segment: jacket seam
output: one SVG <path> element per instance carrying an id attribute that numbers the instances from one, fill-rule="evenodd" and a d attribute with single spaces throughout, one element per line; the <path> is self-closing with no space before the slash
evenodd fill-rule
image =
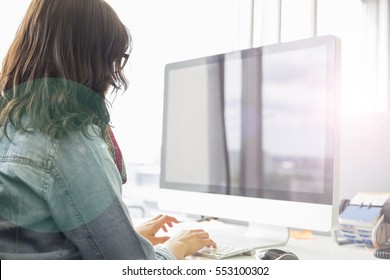
<path id="1" fill-rule="evenodd" d="M 49 182 L 50 174 L 50 170 L 53 169 L 54 159 L 54 154 L 56 153 L 58 146 L 58 142 L 56 141 L 51 141 L 50 144 L 46 158 L 44 160 L 44 166 L 48 168 L 46 168 L 42 170 L 42 184 L 41 195 L 47 200 L 48 200 Z"/>
<path id="2" fill-rule="evenodd" d="M 44 170 L 49 170 L 51 169 L 47 166 L 41 164 L 35 163 L 37 162 L 33 160 L 26 157 L 16 156 L 11 156 L 7 157 L 0 157 L 0 162 L 3 162 L 17 164 L 34 168 Z"/>

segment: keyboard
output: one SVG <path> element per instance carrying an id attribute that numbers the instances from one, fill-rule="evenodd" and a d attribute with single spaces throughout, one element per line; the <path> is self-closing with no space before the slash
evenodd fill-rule
<path id="1" fill-rule="evenodd" d="M 205 257 L 215 259 L 222 259 L 250 252 L 253 250 L 251 248 L 234 245 L 226 244 L 218 244 L 218 248 L 206 247 L 200 250 L 196 253 L 193 255 L 198 256 Z"/>
<path id="2" fill-rule="evenodd" d="M 216 220 L 198 222 L 198 221 L 189 220 L 187 221 L 183 221 L 169 229 L 168 235 L 173 236 L 183 230 L 198 229 L 203 229 L 210 234 L 210 236 L 217 244 L 217 249 L 205 247 L 192 256 L 196 256 L 214 259 L 223 259 L 242 254 L 251 255 L 254 250 L 257 246 L 253 246 L 252 242 L 247 242 L 242 243 L 239 237 L 243 232 L 244 234 L 246 229 L 244 226 L 237 234 L 237 230 L 241 227 L 234 224 L 230 224 Z M 164 236 L 168 233 L 162 232 Z M 237 243 L 237 239 L 239 239 L 240 243 Z"/>

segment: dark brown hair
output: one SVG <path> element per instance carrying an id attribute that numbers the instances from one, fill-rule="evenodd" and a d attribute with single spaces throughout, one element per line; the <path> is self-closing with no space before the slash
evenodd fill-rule
<path id="1" fill-rule="evenodd" d="M 6 131 L 7 123 L 12 123 L 16 129 L 23 131 L 22 117 L 27 115 L 33 125 L 51 137 L 60 137 L 67 134 L 67 131 L 74 129 L 85 129 L 91 123 L 96 124 L 104 130 L 109 123 L 110 119 L 105 96 L 111 85 L 114 90 L 127 89 L 127 82 L 124 76 L 121 63 L 126 60 L 131 49 L 131 37 L 113 9 L 104 0 L 33 0 L 30 5 L 13 42 L 3 62 L 2 72 L 0 74 L 0 125 Z"/>

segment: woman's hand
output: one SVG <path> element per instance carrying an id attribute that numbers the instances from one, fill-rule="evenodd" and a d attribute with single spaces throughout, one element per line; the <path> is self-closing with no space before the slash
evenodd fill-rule
<path id="1" fill-rule="evenodd" d="M 184 259 L 185 256 L 191 255 L 195 253 L 204 247 L 212 247 L 216 248 L 217 247 L 215 242 L 209 238 L 209 234 L 200 228 L 196 230 L 183 231 L 165 242 L 165 246 L 175 255 L 177 259 Z"/>
<path id="2" fill-rule="evenodd" d="M 160 215 L 156 217 L 140 226 L 136 227 L 137 232 L 152 243 L 154 245 L 155 245 L 166 242 L 170 237 L 166 236 L 157 237 L 156 234 L 161 228 L 164 232 L 167 232 L 167 226 L 172 227 L 174 223 L 178 223 L 177 219 L 173 217 L 165 215 Z"/>

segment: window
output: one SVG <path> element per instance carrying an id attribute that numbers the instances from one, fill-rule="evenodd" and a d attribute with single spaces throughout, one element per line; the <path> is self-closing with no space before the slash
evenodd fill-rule
<path id="1" fill-rule="evenodd" d="M 379 111 L 388 110 L 388 66 L 389 62 L 388 49 L 388 28 L 389 22 L 388 17 L 389 11 L 388 2 L 384 0 L 280 0 L 273 1 L 266 0 L 255 0 L 254 37 L 254 46 L 306 38 L 310 36 L 331 34 L 340 37 L 342 44 L 341 102 L 342 112 Z"/>
<path id="2" fill-rule="evenodd" d="M 318 28 L 319 34 L 331 33 L 338 35 L 342 40 L 342 63 L 343 67 L 342 76 L 342 109 L 347 112 L 354 111 L 382 111 L 388 109 L 387 67 L 388 57 L 388 19 L 387 6 L 387 1 L 375 0 L 366 1 L 356 0 L 333 1 L 325 0 L 318 0 L 318 7 L 319 11 L 318 16 Z"/>

